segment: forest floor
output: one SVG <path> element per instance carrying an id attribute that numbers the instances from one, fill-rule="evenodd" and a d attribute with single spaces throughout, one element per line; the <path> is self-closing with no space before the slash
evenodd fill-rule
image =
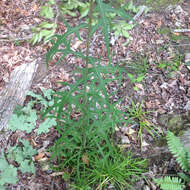
<path id="1" fill-rule="evenodd" d="M 120 38 L 110 44 L 111 50 L 114 54 L 113 59 L 113 65 L 118 64 L 128 72 L 135 76 L 133 82 L 127 75 L 123 80 L 122 86 L 112 88 L 119 88 L 118 98 L 124 99 L 122 106 L 131 107 L 131 99 L 136 103 L 143 103 L 143 110 L 153 111 L 149 116 L 149 120 L 153 125 L 161 127 L 164 132 L 168 129 L 159 120 L 160 116 L 164 114 L 185 114 L 190 111 L 190 70 L 185 64 L 185 54 L 190 52 L 190 32 L 173 32 L 173 30 L 180 28 L 190 29 L 190 0 L 185 1 L 171 6 L 165 2 L 159 9 L 157 5 L 144 15 L 137 19 L 137 24 L 130 32 L 130 41 L 128 45 L 122 46 L 126 39 Z M 43 57 L 51 46 L 49 43 L 44 45 L 43 43 L 33 46 L 26 40 L 31 38 L 32 33 L 31 28 L 41 22 L 39 1 L 33 0 L 24 0 L 11 1 L 4 0 L 0 2 L 0 91 L 9 81 L 10 72 L 23 63 L 29 63 L 39 57 Z M 46 190 L 55 189 L 66 189 L 66 185 L 61 178 L 61 177 L 39 166 L 40 159 L 47 160 L 49 157 L 48 153 L 39 154 L 36 160 L 36 175 L 31 175 L 27 174 L 23 175 L 19 174 L 19 182 L 13 186 L 7 187 L 7 189 L 28 189 L 32 190 L 41 189 Z M 49 63 L 49 68 L 41 73 L 31 89 L 37 93 L 41 93 L 40 87 L 48 89 L 58 90 L 62 87 L 57 82 L 70 80 L 72 68 L 83 64 L 81 60 L 69 56 L 59 65 L 55 65 L 56 58 Z M 124 142 L 125 146 L 137 154 L 147 158 L 146 153 L 151 150 L 153 139 L 146 131 L 143 135 L 142 153 L 140 149 L 136 134 L 126 136 L 125 131 L 121 131 L 119 135 Z M 12 145 L 16 144 L 19 138 L 25 138 L 30 140 L 37 150 L 43 150 L 53 143 L 57 136 L 56 130 L 52 128 L 48 134 L 37 136 L 34 134 L 27 135 L 19 133 L 15 133 L 10 139 Z M 92 42 L 92 47 L 90 50 L 92 54 L 102 56 L 106 63 L 106 50 L 102 34 L 97 32 L 93 37 Z M 167 158 L 163 158 L 157 162 L 160 162 L 165 159 L 164 163 L 155 163 L 150 166 L 150 171 L 154 169 L 152 176 L 169 173 L 170 167 L 170 157 Z M 77 40 L 73 44 L 73 48 L 82 50 L 85 49 L 85 43 Z M 73 26 L 80 22 L 79 17 L 72 18 L 68 16 L 67 21 Z M 60 21 L 58 21 L 57 33 L 65 33 L 65 25 Z M 145 182 L 140 181 L 138 189 L 141 189 Z M 143 80 L 138 82 L 136 79 L 143 74 Z M 153 183 L 147 189 L 157 189 Z M 84 30 L 80 33 L 85 39 L 86 31 Z M 138 1 L 138 4 L 143 5 L 143 1 Z"/>

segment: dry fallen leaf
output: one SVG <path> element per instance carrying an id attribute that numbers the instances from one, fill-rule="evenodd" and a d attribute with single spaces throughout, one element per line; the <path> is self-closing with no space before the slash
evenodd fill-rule
<path id="1" fill-rule="evenodd" d="M 146 141 L 142 141 L 142 147 L 148 146 L 149 145 Z"/>
<path id="2" fill-rule="evenodd" d="M 56 172 L 49 175 L 54 177 L 58 176 L 62 175 L 66 172 Z"/>
<path id="3" fill-rule="evenodd" d="M 79 40 L 78 41 L 74 42 L 76 43 L 71 47 L 76 50 L 77 48 L 78 50 L 78 48 L 83 42 Z"/>
<path id="4" fill-rule="evenodd" d="M 39 161 L 42 160 L 43 156 L 44 158 L 45 153 L 37 153 L 39 154 L 35 156 L 35 161 Z"/>
<path id="5" fill-rule="evenodd" d="M 35 147 L 37 146 L 37 144 L 34 139 L 30 139 L 31 143 L 32 146 Z"/>
<path id="6" fill-rule="evenodd" d="M 89 162 L 88 155 L 86 152 L 84 155 L 83 153 L 82 159 L 83 163 L 84 163 L 88 166 L 89 166 Z"/>
<path id="7" fill-rule="evenodd" d="M 144 89 L 143 85 L 139 83 L 135 83 L 135 87 L 136 87 L 141 90 L 145 90 Z"/>
<path id="8" fill-rule="evenodd" d="M 152 101 L 148 102 L 145 102 L 146 108 L 150 109 L 151 107 L 152 109 L 153 105 L 151 102 Z"/>

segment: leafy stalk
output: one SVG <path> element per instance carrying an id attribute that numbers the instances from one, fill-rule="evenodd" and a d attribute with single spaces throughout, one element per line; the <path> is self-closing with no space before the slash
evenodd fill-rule
<path id="1" fill-rule="evenodd" d="M 89 52 L 90 48 L 91 32 L 92 26 L 93 10 L 93 0 L 90 0 L 89 16 L 88 29 L 88 35 L 86 45 L 86 53 L 85 68 L 84 77 L 83 75 L 84 81 L 84 98 L 83 96 L 84 105 L 83 109 L 84 117 L 86 117 L 83 121 L 83 125 L 81 126 L 83 131 L 83 146 L 85 149 L 86 144 L 86 141 L 85 128 L 84 126 L 89 124 L 88 111 L 87 106 L 88 108 L 88 102 L 87 85 L 88 68 L 89 60 Z"/>

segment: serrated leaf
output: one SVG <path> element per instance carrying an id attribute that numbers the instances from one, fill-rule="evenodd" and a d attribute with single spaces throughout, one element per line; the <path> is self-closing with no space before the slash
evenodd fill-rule
<path id="1" fill-rule="evenodd" d="M 173 177 L 165 176 L 167 177 L 156 179 L 153 180 L 157 183 L 156 184 L 158 185 L 162 188 L 160 189 L 167 190 L 183 190 L 184 186 L 185 188 L 184 184 L 183 184 L 181 179 L 177 177 Z"/>
<path id="2" fill-rule="evenodd" d="M 23 154 L 25 159 L 26 158 L 30 157 L 31 159 L 31 155 L 32 156 L 34 155 L 38 152 L 34 149 L 33 148 L 30 144 L 29 141 L 25 140 L 20 140 L 20 142 L 24 145 L 23 150 Z"/>
<path id="3" fill-rule="evenodd" d="M 47 97 L 48 100 L 51 100 L 52 98 L 52 94 L 55 92 L 51 89 L 40 88 L 42 91 L 44 96 Z"/>
<path id="4" fill-rule="evenodd" d="M 19 170 L 23 173 L 29 172 L 30 173 L 35 173 L 35 168 L 34 163 L 28 160 L 24 160 L 20 165 Z"/>
<path id="5" fill-rule="evenodd" d="M 0 185 L 0 190 L 5 190 L 5 186 Z"/>
<path id="6" fill-rule="evenodd" d="M 0 171 L 2 171 L 6 169 L 9 165 L 5 158 L 3 149 L 1 154 L 0 161 Z"/>
<path id="7" fill-rule="evenodd" d="M 48 19 L 52 19 L 54 17 L 54 13 L 52 8 L 49 6 L 42 6 L 40 13 L 40 17 L 41 16 Z"/>
<path id="8" fill-rule="evenodd" d="M 104 39 L 106 44 L 107 54 L 109 58 L 110 55 L 109 40 L 109 35 L 108 30 L 109 26 L 108 25 L 108 21 L 106 17 L 104 5 L 106 5 L 101 1 L 103 0 L 97 0 L 97 3 L 100 11 L 101 17 L 102 18 L 98 21 L 101 23 L 102 31 L 104 35 Z"/>
<path id="9" fill-rule="evenodd" d="M 0 184 L 1 186 L 7 183 L 12 184 L 16 184 L 18 180 L 17 175 L 17 170 L 14 166 L 10 165 L 5 169 L 7 170 L 2 171 L 0 175 Z"/>
<path id="10" fill-rule="evenodd" d="M 55 31 L 56 30 L 52 30 L 47 34 L 46 35 L 44 38 L 44 43 L 46 43 L 52 39 L 50 38 L 54 35 Z"/>
<path id="11" fill-rule="evenodd" d="M 9 151 L 8 150 L 9 154 L 8 152 L 8 158 L 15 161 L 19 163 L 22 163 L 23 159 L 24 161 L 23 153 L 21 147 L 11 147 Z"/>
<path id="12" fill-rule="evenodd" d="M 53 127 L 51 126 L 56 126 L 57 122 L 56 124 L 56 119 L 54 118 L 47 118 L 43 123 L 39 125 L 39 127 L 37 131 L 37 134 L 40 135 L 40 134 L 49 132 L 49 128 Z"/>
<path id="13" fill-rule="evenodd" d="M 48 29 L 55 28 L 56 26 L 56 24 L 54 23 L 42 22 L 41 25 L 40 23 L 38 27 Z"/>
<path id="14" fill-rule="evenodd" d="M 36 113 L 32 112 L 31 113 L 29 116 L 25 115 L 22 115 L 18 117 L 17 115 L 13 114 L 10 120 L 8 128 L 13 131 L 19 130 L 24 131 L 26 131 L 26 133 L 30 133 L 35 127 L 36 122 L 37 118 L 37 117 Z"/>
<path id="15" fill-rule="evenodd" d="M 79 10 L 80 10 L 81 18 L 82 18 L 88 15 L 89 9 L 89 3 L 85 3 L 85 6 L 81 6 Z"/>

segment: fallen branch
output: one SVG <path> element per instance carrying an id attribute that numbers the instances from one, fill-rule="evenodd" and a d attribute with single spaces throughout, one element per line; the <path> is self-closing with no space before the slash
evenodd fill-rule
<path id="1" fill-rule="evenodd" d="M 147 7 L 143 5 L 144 6 L 141 6 L 139 10 L 133 18 L 134 19 L 130 21 L 129 24 L 132 24 L 133 22 L 133 20 L 137 20 L 143 13 L 147 8 Z"/>
<path id="2" fill-rule="evenodd" d="M 190 29 L 175 29 L 171 31 L 174 33 L 181 33 L 190 32 Z"/>
<path id="3" fill-rule="evenodd" d="M 32 35 L 29 35 L 29 36 L 18 38 L 12 38 L 8 36 L 0 37 L 0 42 L 10 42 L 19 41 L 30 40 L 32 37 Z"/>

